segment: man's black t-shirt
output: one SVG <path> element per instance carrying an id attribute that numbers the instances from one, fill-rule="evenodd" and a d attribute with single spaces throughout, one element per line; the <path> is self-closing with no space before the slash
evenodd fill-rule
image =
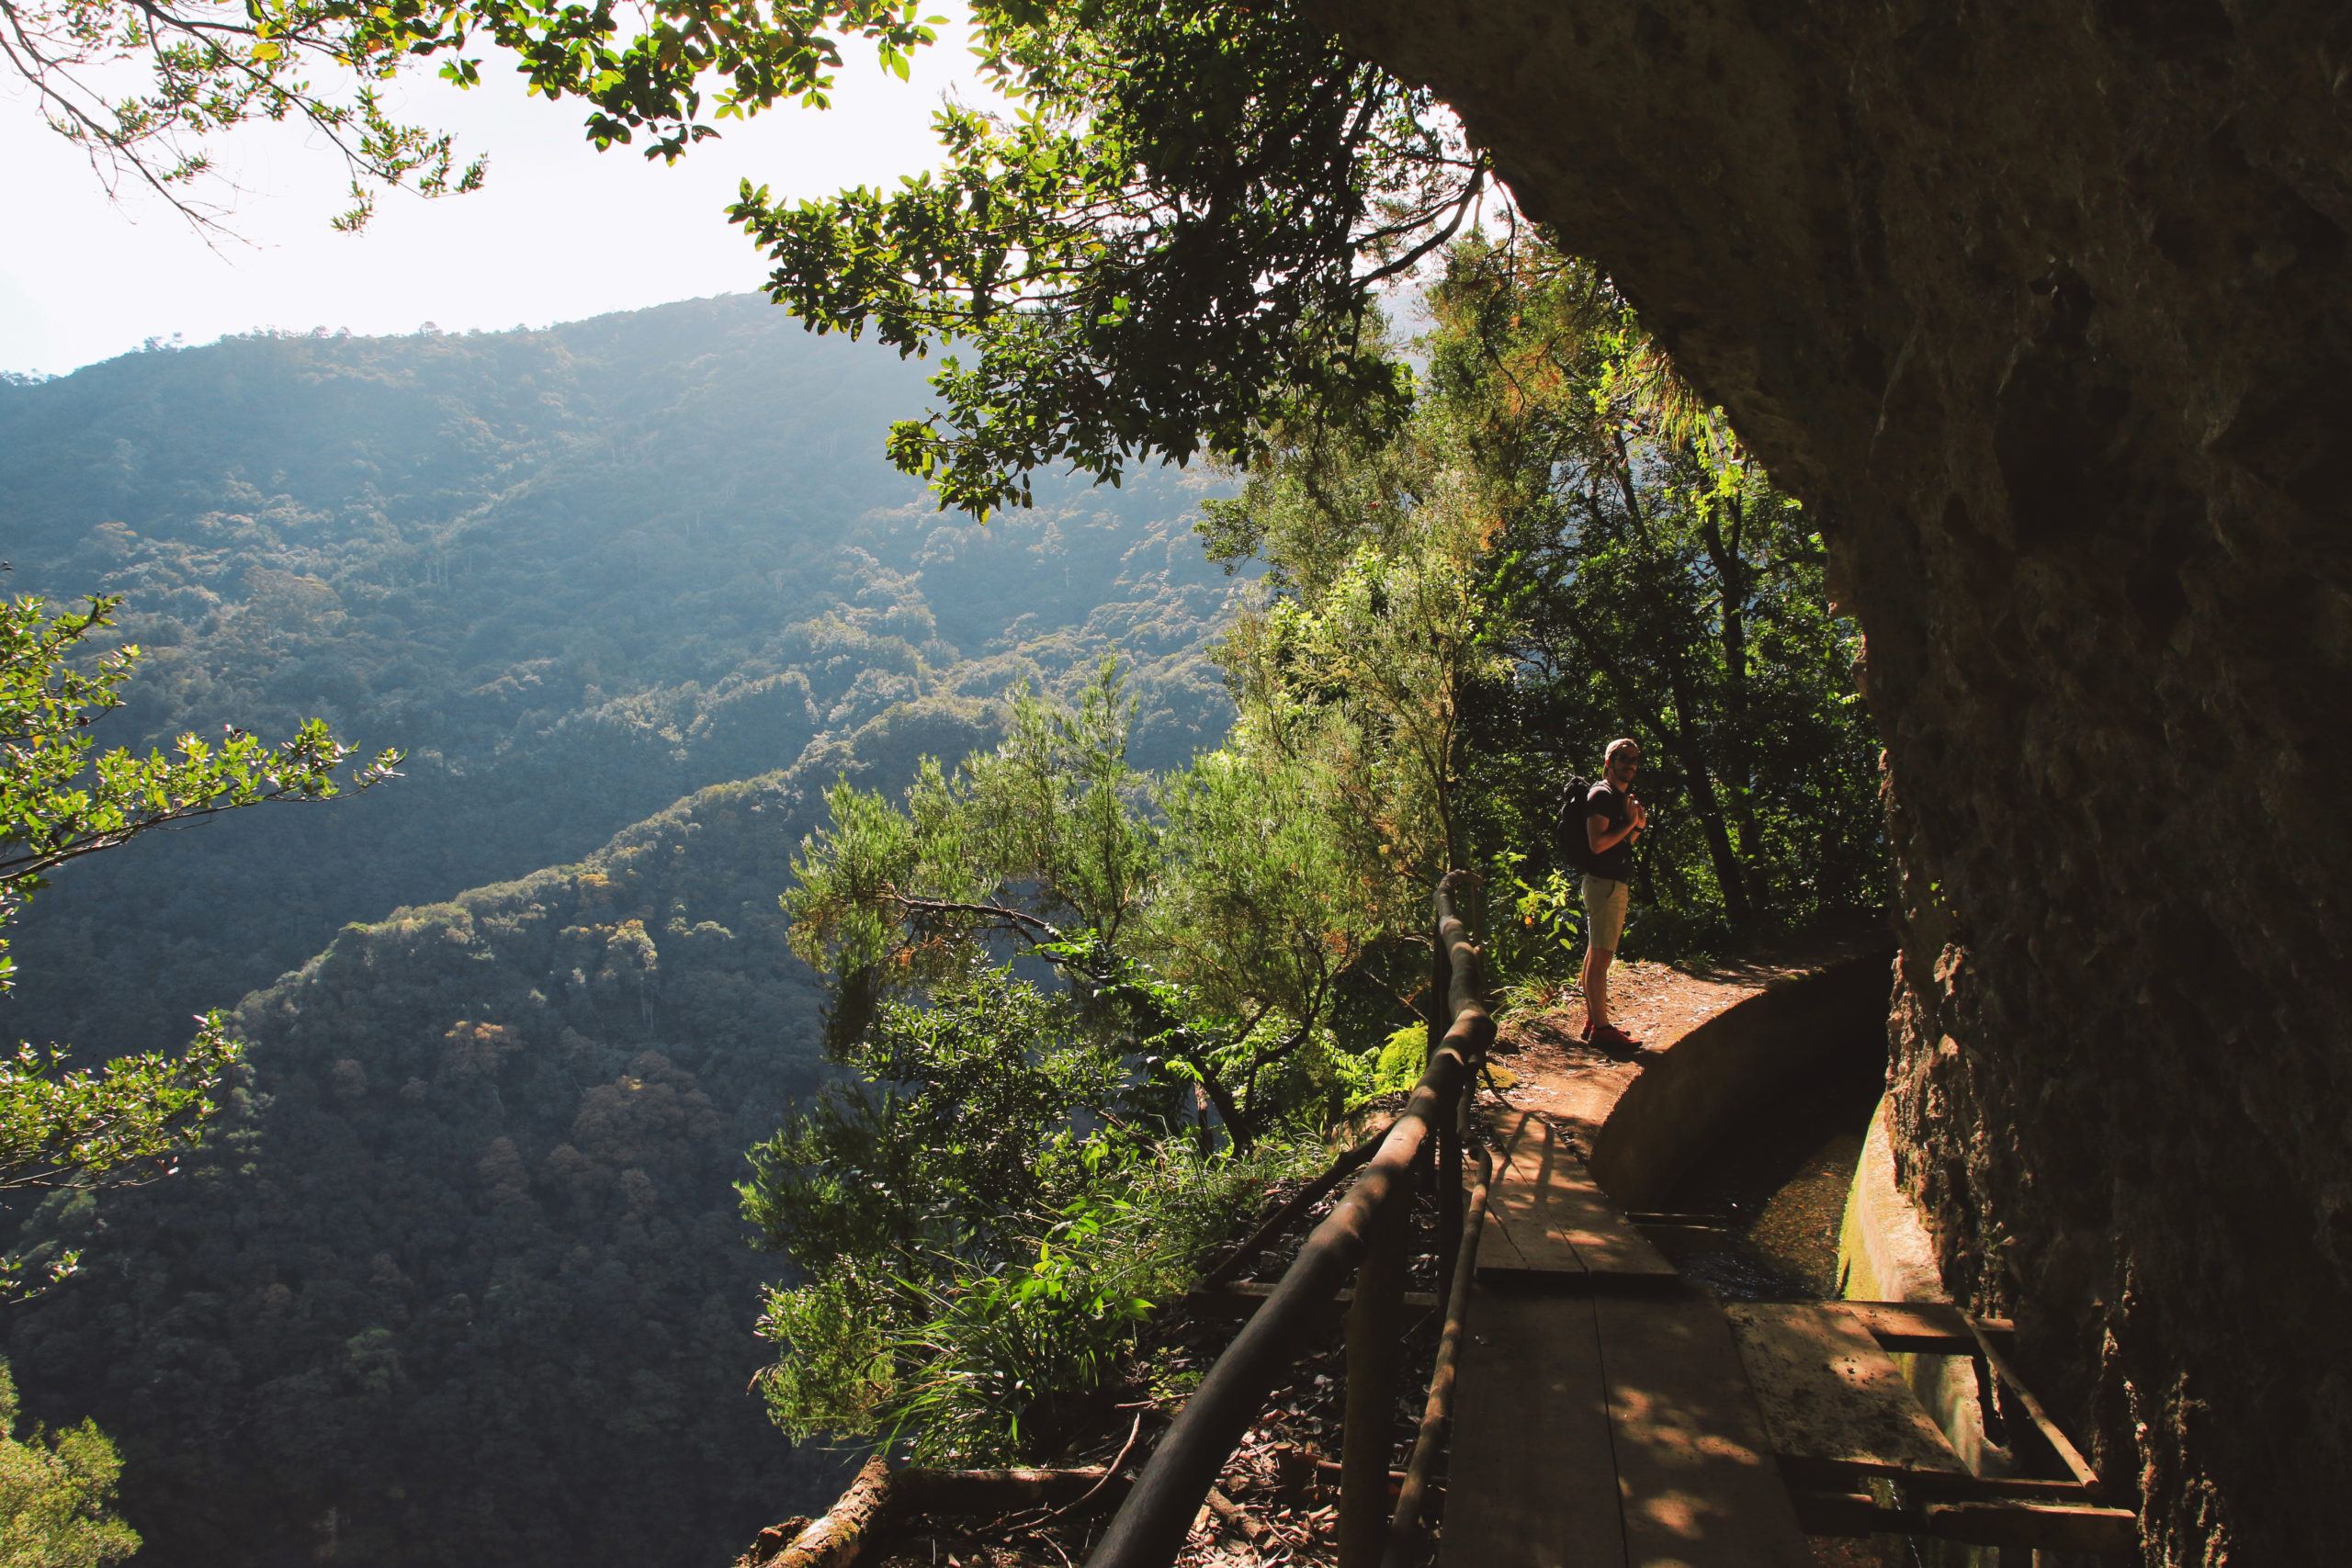
<path id="1" fill-rule="evenodd" d="M 1591 786 L 1588 798 L 1586 817 L 1603 816 L 1607 818 L 1606 832 L 1614 832 L 1625 826 L 1631 818 L 1626 796 L 1605 780 Z M 1633 873 L 1633 847 L 1630 838 L 1621 840 L 1594 858 L 1592 875 L 1630 883 Z"/>

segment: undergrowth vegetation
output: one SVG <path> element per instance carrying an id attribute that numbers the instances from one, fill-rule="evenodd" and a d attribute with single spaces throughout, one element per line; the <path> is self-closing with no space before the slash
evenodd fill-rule
<path id="1" fill-rule="evenodd" d="M 786 901 L 799 949 L 837 979 L 830 1055 L 846 1073 L 755 1151 L 745 1211 L 804 1280 L 770 1292 L 762 1328 L 781 1352 L 760 1386 L 787 1432 L 870 1437 L 931 1460 L 978 1463 L 1040 1457 L 1066 1439 L 1152 1313 L 1179 1296 L 1248 1199 L 1323 1157 L 1323 1129 L 1367 1091 L 1374 1067 L 1335 1027 L 1339 1000 L 1396 939 L 1363 919 L 1359 874 L 1319 828 L 1327 797 L 1304 771 L 1216 752 L 1168 777 L 1139 774 L 1125 763 L 1129 709 L 1110 666 L 1074 708 L 1021 697 L 1005 744 L 950 773 L 928 764 L 899 801 L 843 786 Z"/>
<path id="2" fill-rule="evenodd" d="M 1227 1237 L 1234 1214 L 1279 1180 L 1308 1172 L 1327 1156 L 1318 1139 L 1261 1143 L 1250 1156 L 1209 1155 L 1183 1143 L 1148 1149 L 1101 1145 L 1089 1188 L 1052 1213 L 1036 1214 L 990 1251 L 904 1251 L 888 1272 L 849 1257 L 798 1289 L 771 1288 L 761 1326 L 781 1352 L 759 1383 L 775 1420 L 797 1438 L 825 1433 L 897 1440 L 921 1463 L 980 1464 L 1050 1453 L 1090 1414 L 1153 1313 L 1179 1297 L 1197 1276 L 1200 1257 Z M 1186 1392 L 1159 1379 L 1148 1391 L 1164 1396 Z"/>

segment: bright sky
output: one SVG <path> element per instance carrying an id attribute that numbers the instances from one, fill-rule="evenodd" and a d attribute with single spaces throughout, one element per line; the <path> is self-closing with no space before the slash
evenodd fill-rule
<path id="1" fill-rule="evenodd" d="M 16 239 L 0 248 L 0 370 L 61 373 L 178 334 L 190 345 L 259 328 L 346 328 L 358 334 L 408 333 L 428 321 L 447 331 L 532 326 L 756 287 L 765 275 L 757 253 L 722 216 L 742 176 L 797 198 L 892 179 L 936 163 L 929 117 L 951 85 L 977 102 L 961 31 L 944 29 L 941 44 L 918 55 L 911 83 L 883 74 L 870 51 L 847 51 L 831 109 L 787 108 L 736 123 L 666 168 L 625 147 L 599 154 L 582 139 L 582 105 L 524 97 L 519 81 L 485 66 L 483 85 L 465 93 L 426 76 L 404 85 L 405 117 L 458 133 L 461 149 L 490 153 L 490 179 L 480 193 L 432 201 L 388 194 L 368 229 L 356 237 L 332 232 L 327 220 L 347 204 L 340 159 L 292 128 L 265 127 L 218 145 L 242 190 L 229 223 L 248 243 L 206 241 L 160 201 L 140 195 L 111 203 L 83 157 L 45 128 L 24 94 L 0 87 L 0 159 Z"/>

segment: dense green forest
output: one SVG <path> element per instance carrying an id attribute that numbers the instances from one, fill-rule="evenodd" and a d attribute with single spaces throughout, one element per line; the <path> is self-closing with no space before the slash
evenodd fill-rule
<path id="1" fill-rule="evenodd" d="M 905 705 L 777 775 L 711 788 L 626 831 L 585 861 L 345 929 L 323 953 L 236 1011 L 250 1062 L 209 1145 L 174 1179 L 130 1191 L 56 1194 L 30 1219 L 24 1243 L 84 1247 L 83 1274 L 6 1318 L 6 1348 L 35 1413 L 91 1413 L 122 1446 L 125 1514 L 149 1542 L 141 1560 L 164 1563 L 298 1562 L 332 1544 L 335 1562 L 716 1563 L 778 1513 L 815 1500 L 837 1479 L 826 1456 L 797 1457 L 744 1392 L 762 1358 L 751 1325 L 775 1261 L 751 1251 L 733 1190 L 744 1156 L 818 1081 L 820 994 L 786 946 L 775 896 L 831 784 L 902 779 L 922 752 L 960 753 L 990 739 L 1001 722 L 979 702 L 938 696 Z"/>
<path id="2" fill-rule="evenodd" d="M 797 1457 L 744 1392 L 763 1356 L 751 1326 L 775 1263 L 749 1250 L 733 1189 L 744 1155 L 820 1077 L 819 991 L 784 945 L 776 901 L 820 792 L 842 774 L 881 785 L 994 738 L 1010 687 L 1073 688 L 1114 643 L 1130 659 L 1145 750 L 1169 762 L 1221 735 L 1230 706 L 1201 652 L 1231 595 L 1191 534 L 1200 486 L 1173 473 L 1118 491 L 1042 491 L 1039 510 L 979 526 L 934 508 L 877 455 L 882 424 L 922 395 L 919 370 L 872 346 L 805 335 L 773 306 L 720 299 L 534 333 L 374 340 L 267 336 L 131 355 L 55 381 L 0 387 L 0 503 L 14 593 L 123 592 L 122 629 L 148 656 L 101 740 L 143 748 L 232 722 L 268 735 L 321 715 L 345 734 L 409 750 L 406 775 L 357 800 L 220 819 L 61 867 L 12 932 L 23 976 L 0 1028 L 98 1056 L 184 1045 L 192 1012 L 266 986 L 237 1017 L 251 1056 L 209 1155 L 152 1188 L 53 1199 L 18 1243 L 83 1248 L 83 1276 L 0 1321 L 28 1416 L 59 1424 L 96 1415 L 124 1453 L 123 1506 L 154 1562 L 723 1562 L 755 1528 L 831 1484 L 826 1457 Z M 755 775 L 639 825 L 690 790 Z"/>
<path id="3" fill-rule="evenodd" d="M 150 652 L 128 709 L 107 719 L 107 744 L 151 745 L 227 723 L 277 734 L 315 715 L 366 745 L 406 748 L 408 778 L 361 806 L 222 821 L 63 870 L 17 938 L 25 983 L 0 1010 L 0 1032 L 111 1054 L 180 1043 L 190 1013 L 267 983 L 319 951 L 342 923 L 576 857 L 695 787 L 770 771 L 915 694 L 999 693 L 1023 677 L 1067 686 L 1114 642 L 1136 662 L 1144 755 L 1173 762 L 1220 734 L 1230 708 L 1199 649 L 1228 592 L 1190 536 L 1200 483 L 1170 469 L 1114 491 L 1040 484 L 1040 508 L 980 525 L 934 505 L 880 456 L 884 427 L 922 400 L 922 367 L 873 345 L 805 333 L 780 309 L 731 297 L 530 332 L 382 339 L 263 336 L 125 356 L 43 384 L 0 386 L 0 530 L 12 592 L 127 594 L 122 634 Z"/>

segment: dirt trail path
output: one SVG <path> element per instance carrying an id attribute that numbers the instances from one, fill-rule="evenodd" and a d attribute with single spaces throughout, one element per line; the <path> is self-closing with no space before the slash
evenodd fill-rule
<path id="1" fill-rule="evenodd" d="M 1621 1061 L 1578 1040 L 1584 1011 L 1579 988 L 1569 985 L 1546 1007 L 1512 1011 L 1500 1022 L 1493 1053 L 1496 1065 L 1514 1080 L 1499 1091 L 1509 1104 L 1541 1113 L 1574 1135 L 1579 1155 L 1589 1156 L 1593 1140 L 1620 1097 L 1647 1065 L 1703 1023 L 1770 986 L 1890 942 L 1883 923 L 1873 916 L 1804 934 L 1758 956 L 1732 961 L 1677 965 L 1646 961 L 1621 962 L 1612 967 L 1609 990 L 1614 1021 L 1643 1046 L 1639 1053 Z"/>

